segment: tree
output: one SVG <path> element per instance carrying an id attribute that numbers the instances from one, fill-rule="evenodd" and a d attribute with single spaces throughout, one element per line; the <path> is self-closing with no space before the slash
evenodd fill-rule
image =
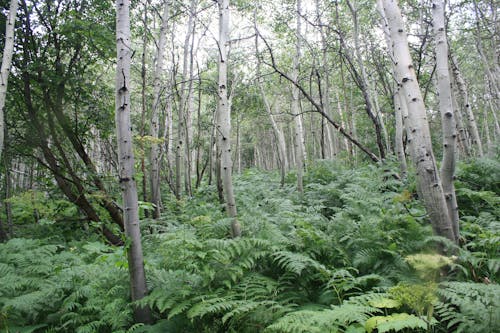
<path id="1" fill-rule="evenodd" d="M 232 219 L 231 224 L 231 232 L 233 237 L 237 237 L 241 236 L 241 227 L 237 219 L 237 212 L 235 198 L 233 190 L 232 177 L 231 137 L 231 112 L 227 89 L 227 71 L 229 35 L 229 0 L 218 0 L 219 16 L 219 38 L 218 43 L 219 51 L 218 74 L 218 93 L 217 124 L 218 140 L 221 157 L 220 172 L 222 180 L 227 214 Z"/>
<path id="2" fill-rule="evenodd" d="M 161 91 L 162 86 L 161 81 L 161 75 L 163 71 L 163 67 L 167 35 L 167 26 L 169 15 L 170 0 L 165 0 L 164 7 L 159 34 L 155 68 L 153 76 L 153 99 L 150 134 L 154 141 L 151 145 L 150 156 L 150 163 L 151 169 L 150 173 L 151 177 L 151 201 L 154 205 L 153 218 L 157 219 L 160 215 L 161 202 L 160 187 L 160 172 L 161 168 L 160 163 L 160 152 L 159 135 L 160 119 L 159 115 Z"/>
<path id="3" fill-rule="evenodd" d="M 410 143 L 412 151 L 411 155 L 416 169 L 417 180 L 421 195 L 435 233 L 455 242 L 455 236 L 449 215 L 443 188 L 433 151 L 429 126 L 427 119 L 424 103 L 411 58 L 408 45 L 408 41 L 401 13 L 396 0 L 381 0 L 381 5 L 385 14 L 386 22 L 392 44 L 392 53 L 397 82 L 401 86 L 408 111 L 407 132 L 411 133 Z"/>
<path id="4" fill-rule="evenodd" d="M 456 127 L 453 109 L 451 87 L 450 72 L 448 64 L 448 43 L 446 35 L 444 1 L 438 0 L 434 0 L 432 4 L 432 15 L 435 43 L 436 68 L 437 80 L 437 88 L 439 100 L 439 107 L 441 115 L 443 140 L 443 156 L 441 166 L 441 174 L 442 184 L 448 210 L 448 214 L 452 224 L 455 241 L 458 241 L 459 235 L 459 220 L 457 203 L 453 181 L 454 177 L 456 160 Z"/>
<path id="5" fill-rule="evenodd" d="M 12 55 L 14 47 L 14 33 L 16 17 L 17 16 L 18 0 L 10 0 L 9 12 L 6 23 L 6 28 L 5 41 L 0 72 L 0 160 L 1 160 L 4 144 L 4 111 L 7 91 L 8 81 L 12 60 Z"/>
<path id="6" fill-rule="evenodd" d="M 127 238 L 127 250 L 131 289 L 131 295 L 132 301 L 141 300 L 147 293 L 147 289 L 144 268 L 139 222 L 137 189 L 134 177 L 134 152 L 133 154 L 130 114 L 130 73 L 132 49 L 131 45 L 129 0 L 116 0 L 116 9 L 117 58 L 116 75 L 116 102 L 115 116 L 119 163 L 119 180 L 122 191 L 123 199 L 124 221 L 125 231 Z M 137 306 L 133 309 L 136 322 L 150 323 L 151 319 L 150 308 Z"/>
<path id="7" fill-rule="evenodd" d="M 111 11 L 110 4 L 100 2 L 51 2 L 41 3 L 21 0 L 22 28 L 19 32 L 20 52 L 16 54 L 13 63 L 17 70 L 13 72 L 12 83 L 17 88 L 11 91 L 18 102 L 10 117 L 17 128 L 22 128 L 14 133 L 22 154 L 30 156 L 51 172 L 62 193 L 72 202 L 92 221 L 99 222 L 103 220 L 93 205 L 93 201 L 105 208 L 113 222 L 122 229 L 123 223 L 121 210 L 112 198 L 89 153 L 86 138 L 93 127 L 106 131 L 106 126 L 111 124 L 105 112 L 94 112 L 99 108 L 104 108 L 99 89 L 107 90 L 102 84 L 96 90 L 97 84 L 82 75 L 93 73 L 97 75 L 96 63 L 107 58 L 110 54 L 107 48 L 111 35 L 107 30 Z M 112 229 L 100 222 L 102 233 L 111 244 L 120 244 L 121 240 Z M 98 39 L 87 33 L 91 27 L 95 27 L 94 20 L 102 23 L 97 31 Z M 98 192 L 98 200 L 91 199 Z"/>
<path id="8" fill-rule="evenodd" d="M 303 191 L 303 178 L 305 158 L 306 154 L 305 149 L 303 124 L 300 109 L 300 92 L 297 86 L 292 83 L 292 116 L 294 117 L 295 127 L 294 137 L 293 139 L 295 150 L 295 157 L 297 172 L 297 189 L 301 194 Z M 295 53 L 293 60 L 292 70 L 290 75 L 292 82 L 298 82 L 299 66 L 301 55 L 301 20 L 301 0 L 296 0 L 296 27 L 295 32 L 296 36 Z"/>
<path id="9" fill-rule="evenodd" d="M 2 159 L 4 146 L 5 132 L 4 110 L 6 99 L 9 75 L 12 61 L 12 57 L 14 46 L 14 35 L 16 16 L 17 16 L 18 0 L 11 0 L 9 8 L 9 13 L 6 21 L 5 38 L 5 42 L 2 57 L 2 62 L 0 72 L 0 162 Z M 0 221 L 0 241 L 7 239 L 7 234 L 4 228 L 1 219 Z"/>

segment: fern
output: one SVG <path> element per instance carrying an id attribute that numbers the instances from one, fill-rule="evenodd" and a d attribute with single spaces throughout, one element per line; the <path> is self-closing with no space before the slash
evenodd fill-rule
<path id="1" fill-rule="evenodd" d="M 479 333 L 488 332 L 496 332 L 500 330 L 500 286 L 492 284 L 489 285 L 476 283 L 458 282 L 446 282 L 441 284 L 441 288 L 437 290 L 444 302 L 436 305 L 436 312 L 441 319 L 447 323 L 447 328 L 455 330 L 457 332 L 475 332 Z"/>
<path id="2" fill-rule="evenodd" d="M 331 309 L 317 311 L 309 310 L 300 310 L 292 312 L 285 316 L 266 328 L 265 332 L 280 332 L 284 333 L 289 332 L 344 332 L 350 326 L 354 324 L 363 324 L 373 313 L 377 313 L 379 310 L 369 306 L 350 304 L 345 304 L 340 306 L 336 306 Z"/>
<path id="3" fill-rule="evenodd" d="M 427 323 L 424 319 L 410 314 L 404 313 L 397 313 L 392 315 L 384 316 L 376 316 L 372 317 L 366 321 L 365 328 L 368 333 L 370 333 L 376 329 L 378 333 L 391 332 L 399 332 L 403 330 L 410 329 L 428 329 L 431 323 Z"/>

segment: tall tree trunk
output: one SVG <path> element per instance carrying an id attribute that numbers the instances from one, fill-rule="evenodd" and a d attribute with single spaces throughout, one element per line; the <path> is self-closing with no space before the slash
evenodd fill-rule
<path id="1" fill-rule="evenodd" d="M 295 126 L 294 140 L 295 146 L 295 154 L 297 173 L 297 189 L 301 194 L 303 191 L 303 176 L 305 159 L 304 161 L 305 152 L 304 148 L 304 133 L 302 119 L 300 112 L 300 101 L 299 97 L 300 93 L 298 87 L 293 84 L 292 87 L 292 114 L 294 118 Z M 295 30 L 296 37 L 296 51 L 293 60 L 293 66 L 291 75 L 290 75 L 293 82 L 298 82 L 299 69 L 299 65 L 301 54 L 301 0 L 296 0 L 296 32 Z"/>
<path id="2" fill-rule="evenodd" d="M 228 100 L 227 83 L 227 69 L 229 37 L 229 0 L 218 0 L 219 14 L 219 39 L 218 43 L 219 51 L 218 76 L 218 120 L 217 129 L 218 127 L 219 148 L 221 152 L 221 161 L 220 170 L 223 186 L 227 214 L 232 219 L 231 226 L 231 233 L 233 237 L 241 237 L 241 227 L 237 219 L 237 212 L 235 198 L 233 190 L 232 177 L 231 134 L 231 118 L 230 101 Z"/>
<path id="3" fill-rule="evenodd" d="M 4 111 L 7 91 L 8 83 L 8 78 L 10 71 L 12 61 L 12 57 L 14 45 L 14 33 L 16 17 L 17 16 L 18 0 L 10 0 L 9 13 L 6 22 L 5 41 L 0 72 L 0 159 L 1 161 L 4 144 L 4 130 L 5 132 Z"/>
<path id="4" fill-rule="evenodd" d="M 144 1 L 143 16 L 143 30 L 144 28 L 143 36 L 142 55 L 141 60 L 142 64 L 141 69 L 141 102 L 142 106 L 141 111 L 141 126 L 140 135 L 142 139 L 140 141 L 140 148 L 141 154 L 140 159 L 142 178 L 142 199 L 144 202 L 148 202 L 147 189 L 147 180 L 145 161 L 145 157 L 146 153 L 144 145 L 145 127 L 145 120 L 147 111 L 146 100 L 146 91 L 147 85 L 146 74 L 146 59 L 148 36 L 147 32 L 148 18 L 148 1 Z M 149 216 L 149 211 L 145 209 L 144 214 L 147 219 Z"/>
<path id="5" fill-rule="evenodd" d="M 154 220 L 160 218 L 161 203 L 160 180 L 161 160 L 160 156 L 159 131 L 159 127 L 160 119 L 159 114 L 161 103 L 161 92 L 162 88 L 161 75 L 164 71 L 163 66 L 164 61 L 167 36 L 167 27 L 169 15 L 170 0 L 165 0 L 158 40 L 158 47 L 156 51 L 156 62 L 153 77 L 153 101 L 151 117 L 150 135 L 154 139 L 151 143 L 150 156 L 150 175 L 151 201 L 154 205 L 153 216 Z"/>
<path id="6" fill-rule="evenodd" d="M 359 42 L 359 23 L 357 9 L 352 5 L 351 1 L 347 0 L 347 4 L 353 17 L 354 31 L 354 45 L 355 43 L 354 52 L 355 58 L 359 68 L 359 74 L 352 63 L 349 49 L 344 46 L 344 54 L 349 63 L 355 78 L 357 84 L 361 90 L 365 103 L 366 112 L 374 125 L 377 147 L 378 147 L 380 159 L 385 159 L 385 154 L 384 141 L 382 135 L 382 127 L 373 105 L 367 76 L 361 53 L 361 46 Z M 343 37 L 340 36 L 341 43 L 344 43 Z"/>
<path id="7" fill-rule="evenodd" d="M 187 114 L 191 105 L 190 100 L 191 86 L 190 60 L 190 46 L 192 45 L 191 38 L 194 38 L 194 17 L 198 0 L 190 0 L 189 15 L 187 25 L 187 32 L 184 40 L 183 53 L 183 62 L 180 93 L 180 101 L 178 109 L 178 114 L 177 143 L 175 160 L 176 168 L 176 195 L 179 200 L 182 195 L 182 184 L 184 179 L 184 188 L 187 189 L 187 179 L 190 178 L 190 170 L 187 169 L 188 165 L 186 163 L 186 151 L 190 149 L 184 146 L 190 143 L 185 141 L 189 136 L 187 126 Z"/>
<path id="8" fill-rule="evenodd" d="M 446 34 L 445 15 L 445 2 L 442 0 L 433 0 L 432 7 L 432 18 L 435 37 L 435 49 L 436 63 L 437 85 L 440 112 L 442 121 L 443 143 L 443 156 L 441 166 L 441 179 L 449 216 L 450 217 L 456 242 L 458 242 L 459 234 L 459 221 L 458 208 L 453 181 L 454 177 L 456 160 L 456 127 L 452 103 L 450 72 L 448 64 L 448 46 Z"/>
<path id="9" fill-rule="evenodd" d="M 194 108 L 194 52 L 195 32 L 196 24 L 193 19 L 193 23 L 189 51 L 189 72 L 188 97 L 186 109 L 184 114 L 186 127 L 185 130 L 185 153 L 184 157 L 185 163 L 185 171 L 184 175 L 185 181 L 185 191 L 188 196 L 192 196 L 191 172 L 192 168 L 192 154 L 191 150 L 193 133 L 192 122 L 192 116 Z M 191 15 L 195 15 L 197 3 L 197 0 L 192 2 Z"/>
<path id="10" fill-rule="evenodd" d="M 404 128 L 402 110 L 402 103 L 406 103 L 401 95 L 401 91 L 399 88 L 394 95 L 395 123 L 395 151 L 400 165 L 400 169 L 402 178 L 406 178 L 407 172 L 407 165 L 403 142 L 403 136 Z"/>
<path id="11" fill-rule="evenodd" d="M 277 142 L 278 150 L 278 156 L 280 165 L 281 179 L 281 186 L 284 186 L 286 171 L 288 166 L 288 162 L 286 150 L 286 144 L 284 136 L 277 123 L 271 109 L 271 106 L 267 97 L 265 93 L 262 81 L 260 70 L 261 62 L 259 53 L 258 42 L 258 37 L 256 17 L 256 12 L 254 12 L 254 26 L 256 34 L 255 39 L 255 44 L 257 63 L 257 71 L 256 69 L 257 82 L 262 99 L 263 100 L 265 109 L 268 116 Z M 278 105 L 278 101 L 276 101 L 274 105 Z"/>
<path id="12" fill-rule="evenodd" d="M 459 96 L 459 92 L 457 88 L 456 80 L 453 75 L 452 71 L 450 71 L 450 76 L 452 91 L 452 103 L 454 114 L 456 121 L 457 137 L 457 141 L 458 149 L 464 156 L 469 157 L 471 148 L 470 145 L 468 132 L 464 124 L 462 112 L 459 104 L 457 98 Z M 457 160 L 460 158 L 457 156 Z"/>
<path id="13" fill-rule="evenodd" d="M 127 249 L 132 301 L 140 300 L 147 294 L 147 290 L 143 259 L 139 222 L 137 190 L 134 178 L 134 156 L 133 152 L 130 113 L 130 71 L 132 50 L 130 28 L 130 0 L 116 0 L 117 61 L 116 74 L 116 106 L 115 116 L 119 163 L 119 179 L 123 196 L 124 223 L 126 235 L 129 242 Z M 134 317 L 137 322 L 148 323 L 152 321 L 150 309 L 146 307 L 134 306 Z"/>
<path id="14" fill-rule="evenodd" d="M 315 0 L 316 13 L 321 39 L 321 47 L 322 51 L 321 60 L 322 80 L 318 77 L 319 84 L 321 85 L 320 89 L 321 97 L 321 103 L 326 114 L 331 115 L 330 94 L 330 74 L 329 76 L 330 69 L 328 57 L 328 45 L 327 38 L 321 17 L 320 0 Z M 325 150 L 323 158 L 332 159 L 335 155 L 336 148 L 334 143 L 335 139 L 330 127 L 325 123 L 325 119 L 322 117 L 321 125 L 322 131 L 322 141 L 325 147 Z"/>
<path id="15" fill-rule="evenodd" d="M 416 168 L 417 179 L 424 204 L 429 215 L 435 234 L 456 241 L 451 221 L 448 212 L 445 196 L 433 152 L 429 126 L 427 120 L 426 112 L 422 96 L 410 55 L 407 37 L 400 10 L 396 0 L 381 0 L 393 46 L 392 52 L 398 84 L 402 87 L 408 109 L 408 125 L 407 132 L 411 132 L 412 157 Z"/>
<path id="16" fill-rule="evenodd" d="M 458 66 L 458 62 L 455 56 L 451 55 L 451 60 L 452 70 L 457 86 L 459 92 L 462 98 L 462 107 L 465 111 L 465 112 L 472 141 L 472 145 L 477 149 L 477 153 L 480 157 L 484 154 L 478 128 L 469 98 L 467 87 L 464 79 Z"/>

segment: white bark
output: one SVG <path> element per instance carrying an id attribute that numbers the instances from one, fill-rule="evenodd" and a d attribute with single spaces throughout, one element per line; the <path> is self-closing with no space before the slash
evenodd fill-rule
<path id="1" fill-rule="evenodd" d="M 4 133 L 5 129 L 4 118 L 4 111 L 7 91 L 8 83 L 8 78 L 11 66 L 14 43 L 14 31 L 17 12 L 18 4 L 18 0 L 11 0 L 9 8 L 9 13 L 6 20 L 5 43 L 2 58 L 2 62 L 0 72 L 0 160 L 2 156 L 4 145 Z"/>
<path id="2" fill-rule="evenodd" d="M 164 4 L 164 7 L 158 40 L 158 48 L 156 54 L 156 63 L 153 78 L 153 100 L 150 132 L 154 142 L 151 142 L 150 160 L 151 194 L 151 200 L 155 207 L 153 214 L 153 218 L 157 219 L 160 215 L 161 204 L 160 183 L 160 156 L 159 131 L 159 112 L 162 86 L 161 77 L 163 70 L 166 43 L 167 39 L 167 29 L 170 1 L 166 0 Z"/>
<path id="3" fill-rule="evenodd" d="M 218 131 L 219 147 L 221 151 L 221 164 L 220 169 L 225 199 L 227 214 L 232 219 L 231 226 L 232 237 L 237 237 L 241 236 L 241 227 L 237 219 L 237 212 L 232 180 L 231 128 L 230 105 L 227 88 L 227 59 L 229 40 L 229 0 L 218 0 L 219 12 L 219 39 L 218 43 L 219 49 L 218 80 L 218 122 L 217 127 Z"/>
<path id="4" fill-rule="evenodd" d="M 404 128 L 403 121 L 402 106 L 400 90 L 398 89 L 394 96 L 395 120 L 396 125 L 395 128 L 395 152 L 397 156 L 400 165 L 400 169 L 402 178 L 406 178 L 407 172 L 407 166 L 405 153 L 403 143 L 403 136 Z M 403 103 L 405 102 L 403 99 Z"/>
<path id="5" fill-rule="evenodd" d="M 190 170 L 185 167 L 189 167 L 186 163 L 186 149 L 185 145 L 189 144 L 186 140 L 189 136 L 187 128 L 187 115 L 190 111 L 189 106 L 193 104 L 190 101 L 191 84 L 190 86 L 191 77 L 188 77 L 188 71 L 191 67 L 190 61 L 191 59 L 190 54 L 191 38 L 193 37 L 194 29 L 194 17 L 197 4 L 197 0 L 191 0 L 188 20 L 187 25 L 187 32 L 184 40 L 183 55 L 183 62 L 180 92 L 180 103 L 178 109 L 178 117 L 177 142 L 175 159 L 176 169 L 176 195 L 178 199 L 181 197 L 182 191 L 182 181 L 184 176 L 185 186 L 186 190 L 188 184 L 186 179 L 190 177 Z"/>
<path id="6" fill-rule="evenodd" d="M 470 145 L 468 137 L 469 137 L 468 131 L 464 125 L 463 118 L 460 106 L 457 100 L 459 93 L 457 87 L 456 81 L 450 70 L 450 77 L 452 89 L 452 103 L 454 114 L 456 120 L 457 138 L 457 143 L 459 152 L 462 152 L 466 157 L 470 157 Z M 458 152 L 457 160 L 460 158 L 459 153 Z"/>
<path id="7" fill-rule="evenodd" d="M 480 137 L 478 128 L 469 98 L 467 87 L 464 79 L 458 66 L 458 62 L 453 54 L 451 57 L 452 70 L 457 86 L 459 92 L 462 97 L 462 106 L 465 112 L 467 119 L 469 130 L 470 136 L 471 134 L 472 145 L 476 147 L 478 156 L 483 156 L 484 155 L 482 144 Z"/>
<path id="8" fill-rule="evenodd" d="M 299 88 L 292 84 L 292 114 L 294 118 L 295 126 L 294 140 L 295 148 L 295 154 L 297 173 L 297 189 L 301 194 L 303 191 L 303 177 L 305 157 L 304 132 L 302 118 L 300 111 Z M 299 63 L 301 55 L 301 40 L 300 42 L 301 34 L 301 0 L 297 0 L 296 7 L 296 52 L 293 61 L 293 67 L 291 77 L 294 82 L 298 82 L 299 67 Z"/>
<path id="9" fill-rule="evenodd" d="M 321 66 L 322 72 L 322 77 L 318 78 L 321 84 L 321 103 L 325 113 L 331 116 L 330 93 L 329 65 L 327 48 L 328 48 L 327 38 L 321 16 L 320 0 L 315 0 L 317 20 L 319 25 L 319 30 L 321 38 L 322 58 L 322 62 Z M 329 124 L 324 122 L 326 121 L 322 116 L 321 123 L 322 128 L 324 131 L 322 139 L 322 148 L 325 149 L 325 159 L 333 159 L 336 154 L 335 141 L 334 135 Z"/>
<path id="10" fill-rule="evenodd" d="M 417 179 L 424 204 L 429 215 L 435 233 L 454 241 L 455 237 L 448 212 L 445 198 L 439 174 L 433 152 L 429 126 L 427 120 L 426 112 L 422 96 L 410 55 L 407 37 L 400 10 L 396 0 L 382 0 L 383 9 L 386 17 L 393 48 L 394 65 L 398 83 L 402 88 L 408 109 L 408 125 L 407 132 L 411 134 L 412 156 L 416 169 Z"/>
<path id="11" fill-rule="evenodd" d="M 433 0 L 432 7 L 432 16 L 435 39 L 436 70 L 439 105 L 442 120 L 443 148 L 443 155 L 441 167 L 441 180 L 448 210 L 448 214 L 451 220 L 455 241 L 458 241 L 459 235 L 459 221 L 458 208 L 453 181 L 454 177 L 456 160 L 456 127 L 452 103 L 451 84 L 448 62 L 448 47 L 446 34 L 445 17 L 444 7 L 446 3 L 442 0 Z"/>
<path id="12" fill-rule="evenodd" d="M 141 300 L 147 293 L 146 281 L 145 276 L 139 222 L 137 189 L 134 177 L 134 156 L 133 152 L 130 113 L 130 73 L 132 49 L 130 27 L 130 0 L 116 0 L 116 7 L 117 60 L 116 81 L 116 104 L 115 116 L 119 163 L 119 179 L 123 197 L 123 208 L 125 232 L 130 243 L 127 249 L 132 301 Z M 136 322 L 151 322 L 151 314 L 148 307 L 135 307 L 134 315 Z"/>

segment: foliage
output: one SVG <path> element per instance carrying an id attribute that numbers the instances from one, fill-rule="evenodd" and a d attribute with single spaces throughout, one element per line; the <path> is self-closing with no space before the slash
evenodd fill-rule
<path id="1" fill-rule="evenodd" d="M 490 284 L 463 282 L 447 282 L 442 284 L 438 292 L 444 301 L 436 307 L 436 312 L 446 325 L 446 328 L 455 332 L 475 332 L 479 333 L 488 332 L 496 332 L 500 330 L 500 287 L 496 284 Z"/>
<path id="2" fill-rule="evenodd" d="M 481 333 L 498 323 L 498 286 L 468 281 L 495 282 L 498 270 L 497 245 L 498 229 L 496 220 L 488 213 L 462 218 L 462 232 L 468 244 L 462 248 L 453 247 L 456 257 L 450 258 L 435 254 L 436 244 L 444 244 L 442 239 L 434 237 L 421 207 L 412 192 L 413 183 L 394 178 L 391 166 L 368 166 L 351 169 L 343 164 L 323 162 L 310 166 L 303 197 L 297 194 L 292 185 L 279 186 L 278 175 L 250 169 L 235 179 L 235 191 L 238 195 L 239 218 L 244 227 L 243 238 L 229 239 L 229 223 L 212 186 L 201 185 L 192 198 L 166 201 L 165 212 L 158 221 L 144 220 L 142 224 L 145 265 L 150 293 L 139 304 L 153 308 L 157 322 L 152 325 L 133 324 L 128 296 L 127 265 L 123 250 L 111 248 L 93 239 L 90 234 L 82 234 L 86 241 L 65 240 L 57 237 L 43 238 L 50 232 L 58 233 L 57 224 L 47 226 L 47 232 L 38 234 L 40 239 L 13 239 L 0 246 L 0 325 L 39 332 L 282 332 L 408 332 L 456 330 L 466 332 L 478 326 Z M 50 215 L 50 204 L 39 208 Z M 11 203 L 23 202 L 18 198 Z"/>
<path id="3" fill-rule="evenodd" d="M 14 327 L 22 327 L 21 331 L 32 328 L 38 330 L 42 327 L 48 327 L 49 332 L 106 332 L 112 330 L 117 333 L 130 325 L 131 310 L 128 300 L 127 272 L 124 268 L 125 259 L 122 251 L 117 251 L 98 242 L 87 242 L 64 245 L 50 243 L 43 240 L 32 240 L 19 238 L 0 245 L 0 312 L 3 318 L 0 324 L 5 331 L 15 331 Z M 44 326 L 36 326 L 43 322 Z"/>

